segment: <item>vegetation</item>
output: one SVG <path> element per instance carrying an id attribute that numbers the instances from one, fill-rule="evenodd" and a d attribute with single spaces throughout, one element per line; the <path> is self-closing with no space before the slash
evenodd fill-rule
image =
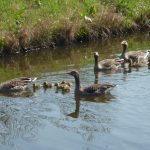
<path id="1" fill-rule="evenodd" d="M 120 35 L 127 32 L 132 32 L 140 30 L 147 30 L 150 26 L 150 0 L 85 0 L 31 0 L 4 0 L 0 2 L 0 52 L 5 54 L 19 52 L 29 48 L 44 47 L 48 47 L 50 46 L 68 44 L 72 42 L 80 42 L 86 40 L 94 40 L 100 38 L 107 38 L 111 36 L 115 36 Z"/>

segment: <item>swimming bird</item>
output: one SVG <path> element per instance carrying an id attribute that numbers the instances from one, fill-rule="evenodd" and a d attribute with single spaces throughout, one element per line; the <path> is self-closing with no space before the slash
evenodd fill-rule
<path id="1" fill-rule="evenodd" d="M 0 94 L 6 94 L 18 92 L 18 93 L 24 91 L 25 91 L 28 86 L 29 83 L 33 82 L 38 78 L 32 78 L 34 79 L 26 77 L 25 77 L 22 77 L 18 78 L 12 79 L 2 83 L 0 83 Z"/>
<path id="2" fill-rule="evenodd" d="M 94 71 L 101 71 L 114 70 L 118 70 L 121 65 L 121 62 L 122 64 L 124 60 L 122 59 L 117 58 L 115 59 L 107 59 L 100 61 L 98 60 L 99 56 L 99 53 L 98 52 L 94 52 L 94 56 L 95 62 L 94 67 Z"/>
<path id="3" fill-rule="evenodd" d="M 80 83 L 79 72 L 74 70 L 73 71 L 66 73 L 74 77 L 75 79 L 75 95 L 78 96 L 98 96 L 103 94 L 112 88 L 116 86 L 115 84 L 110 83 L 98 84 L 94 84 L 90 86 L 86 87 L 81 87 Z"/>
<path id="4" fill-rule="evenodd" d="M 44 81 L 43 86 L 45 89 L 50 88 L 51 88 L 55 85 L 52 83 L 45 82 Z"/>
<path id="5" fill-rule="evenodd" d="M 140 51 L 134 51 L 126 52 L 128 47 L 128 45 L 127 40 L 126 42 L 125 40 L 121 42 L 122 48 L 122 53 L 120 58 L 125 60 L 124 61 L 126 64 L 126 62 L 129 63 L 130 67 L 132 66 L 133 67 L 139 67 L 146 66 L 148 64 L 147 60 L 148 54 L 149 56 L 149 52 L 148 50 L 146 51 L 138 50 Z"/>
<path id="6" fill-rule="evenodd" d="M 60 90 L 62 90 L 62 92 L 69 92 L 71 90 L 71 86 L 72 84 L 71 83 L 66 81 L 62 81 L 61 83 L 55 83 L 55 84 L 57 91 Z"/>
<path id="7" fill-rule="evenodd" d="M 59 84 L 65 85 L 72 86 L 72 83 L 64 80 L 65 81 L 63 81 Z"/>
<path id="8" fill-rule="evenodd" d="M 70 86 L 66 84 L 66 85 L 63 86 L 62 91 L 64 92 L 68 92 L 72 89 L 71 88 Z"/>
<path id="9" fill-rule="evenodd" d="M 32 85 L 33 87 L 34 92 L 39 89 L 40 89 L 41 85 L 39 84 L 32 83 L 34 84 Z"/>

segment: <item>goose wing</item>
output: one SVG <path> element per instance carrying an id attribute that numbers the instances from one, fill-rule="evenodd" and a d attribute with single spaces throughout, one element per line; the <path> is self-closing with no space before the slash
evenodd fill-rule
<path id="1" fill-rule="evenodd" d="M 106 59 L 104 60 L 103 60 L 99 62 L 102 66 L 106 67 L 110 67 L 111 66 L 115 63 L 114 59 Z"/>
<path id="2" fill-rule="evenodd" d="M 5 91 L 6 90 L 13 90 L 11 89 L 18 90 L 23 89 L 23 87 L 24 87 L 29 83 L 37 79 L 33 78 L 35 79 L 33 79 L 25 77 L 19 77 L 21 78 L 17 78 L 1 83 L 0 85 L 0 89 Z"/>
<path id="3" fill-rule="evenodd" d="M 107 89 L 117 86 L 115 84 L 107 83 L 103 84 L 94 84 L 90 86 L 83 89 L 84 92 L 89 93 L 104 93 Z"/>
<path id="4" fill-rule="evenodd" d="M 107 67 L 108 68 L 114 65 L 116 66 L 120 65 L 123 61 L 123 59 L 118 59 L 120 58 L 116 59 L 106 59 L 99 62 L 103 67 Z"/>
<path id="5" fill-rule="evenodd" d="M 149 52 L 147 51 L 129 51 L 131 52 L 127 52 L 127 54 L 129 57 L 130 58 L 134 58 L 143 57 L 147 57 L 147 56 Z"/>

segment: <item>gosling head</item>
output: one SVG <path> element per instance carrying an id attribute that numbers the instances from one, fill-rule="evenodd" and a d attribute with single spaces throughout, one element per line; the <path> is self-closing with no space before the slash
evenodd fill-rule
<path id="1" fill-rule="evenodd" d="M 67 73 L 68 74 L 75 77 L 79 77 L 79 72 L 75 70 L 73 70 Z"/>
<path id="2" fill-rule="evenodd" d="M 123 48 L 123 49 L 127 49 L 128 48 L 128 44 L 127 41 L 123 40 L 121 43 L 121 44 Z"/>
<path id="3" fill-rule="evenodd" d="M 43 84 L 43 86 L 45 86 L 49 84 L 45 81 Z"/>
<path id="4" fill-rule="evenodd" d="M 59 85 L 60 87 L 60 83 L 55 83 L 54 86 L 58 87 Z"/>

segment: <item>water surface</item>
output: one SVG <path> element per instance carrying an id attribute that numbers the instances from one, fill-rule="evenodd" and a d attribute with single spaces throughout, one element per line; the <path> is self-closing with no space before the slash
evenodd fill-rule
<path id="1" fill-rule="evenodd" d="M 120 43 L 124 38 L 113 39 L 102 42 L 104 43 L 99 42 L 77 45 L 72 47 L 62 48 L 57 48 L 53 51 L 47 50 L 32 52 L 25 55 L 18 55 L 7 58 L 0 58 L 0 81 L 2 82 L 15 77 L 24 76 L 38 76 L 36 83 L 42 84 L 45 81 L 49 81 L 54 83 L 63 80 L 67 80 L 73 83 L 70 93 L 57 92 L 55 88 L 46 90 L 42 89 L 38 90 L 29 97 L 14 97 L 0 96 L 0 150 L 33 150 L 50 149 L 57 150 L 61 149 L 68 150 L 100 150 L 98 149 L 107 150 L 125 149 L 140 150 L 148 150 L 150 146 L 149 138 L 150 140 L 150 97 L 150 83 L 150 70 L 146 67 L 138 69 L 134 68 L 129 71 L 121 71 L 114 73 L 99 73 L 97 81 L 93 72 L 93 51 L 99 51 L 101 59 L 110 58 L 115 54 L 120 53 L 121 48 Z M 71 69 L 75 69 L 79 70 L 82 84 L 84 86 L 97 82 L 101 83 L 106 82 L 116 83 L 118 86 L 113 89 L 110 93 L 100 97 L 74 98 L 74 79 L 70 76 L 64 74 Z M 141 36 L 125 37 L 129 42 L 129 50 L 150 49 L 150 38 L 146 35 L 139 35 Z"/>

